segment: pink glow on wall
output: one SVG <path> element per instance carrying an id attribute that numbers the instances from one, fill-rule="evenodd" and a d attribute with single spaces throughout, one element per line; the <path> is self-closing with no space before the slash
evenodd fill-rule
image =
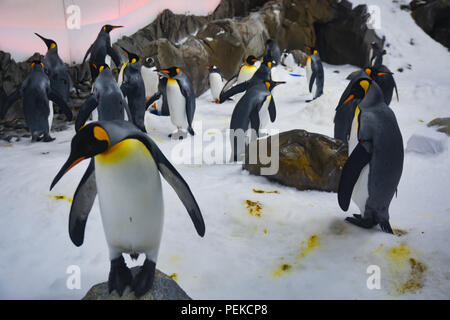
<path id="1" fill-rule="evenodd" d="M 97 0 L 41 0 L 37 1 L 29 0 L 0 0 L 0 50 L 10 52 L 17 61 L 21 61 L 29 57 L 36 51 L 45 54 L 46 48 L 43 42 L 35 36 L 33 32 L 37 32 L 46 37 L 55 40 L 58 44 L 59 53 L 63 60 L 69 63 L 76 62 L 81 62 L 86 51 L 90 45 L 95 39 L 103 24 L 123 25 L 124 28 L 113 30 L 110 35 L 113 42 L 124 35 L 130 35 L 153 21 L 160 12 L 167 8 L 177 14 L 186 14 L 206 15 L 215 9 L 220 0 Z M 80 29 L 68 29 L 66 23 L 68 16 L 66 10 L 71 4 L 80 7 L 81 17 Z"/>

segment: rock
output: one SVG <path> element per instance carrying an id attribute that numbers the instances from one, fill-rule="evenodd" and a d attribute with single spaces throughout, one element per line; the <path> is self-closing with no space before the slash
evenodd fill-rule
<path id="1" fill-rule="evenodd" d="M 418 25 L 428 34 L 434 39 L 450 49 L 450 0 L 415 0 L 410 3 L 410 7 L 412 16 Z"/>
<path id="2" fill-rule="evenodd" d="M 340 65 L 343 64 L 350 64 L 363 67 L 369 64 L 369 55 L 372 42 L 378 43 L 382 48 L 382 41 L 371 28 L 370 30 L 366 23 L 370 15 L 368 14 L 366 5 L 360 5 L 352 9 L 347 0 L 340 1 L 340 6 L 335 7 L 336 16 L 332 21 L 324 23 L 315 23 L 317 40 L 316 46 L 319 50 L 320 55 L 322 60 L 328 63 Z"/>
<path id="3" fill-rule="evenodd" d="M 294 187 L 300 190 L 317 190 L 322 191 L 337 192 L 342 169 L 347 159 L 347 146 L 342 142 L 320 134 L 308 132 L 304 130 L 292 130 L 287 132 L 283 132 L 278 135 L 279 141 L 279 168 L 278 172 L 272 175 L 267 175 L 266 178 L 284 185 Z M 262 140 L 267 140 L 268 145 L 267 150 L 270 150 L 273 136 L 266 138 L 253 141 L 246 150 L 244 169 L 255 175 L 261 175 L 261 168 L 268 167 L 261 164 L 259 160 L 254 164 L 249 164 L 249 151 L 253 148 L 259 148 Z"/>
<path id="4" fill-rule="evenodd" d="M 429 127 L 431 127 L 438 126 L 437 131 L 445 133 L 450 136 L 450 117 L 446 117 L 448 118 L 436 118 L 431 121 L 426 125 Z"/>
<path id="5" fill-rule="evenodd" d="M 179 285 L 170 277 L 156 269 L 155 277 L 154 281 L 153 288 L 139 299 L 131 292 L 129 287 L 126 288 L 121 298 L 115 290 L 110 294 L 108 290 L 108 283 L 104 282 L 93 286 L 82 299 L 85 300 L 192 300 Z M 133 276 L 139 271 L 139 267 L 130 268 Z"/>
<path id="6" fill-rule="evenodd" d="M 447 137 L 443 134 L 427 128 L 424 128 L 414 133 L 410 138 L 407 143 L 406 152 L 414 152 L 424 154 L 437 154 L 442 152 L 445 150 L 447 143 Z"/>

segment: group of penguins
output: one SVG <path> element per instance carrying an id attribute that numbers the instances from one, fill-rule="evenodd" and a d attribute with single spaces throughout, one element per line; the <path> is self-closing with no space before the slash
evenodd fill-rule
<path id="1" fill-rule="evenodd" d="M 195 109 L 195 96 L 191 79 L 178 67 L 157 70 L 151 57 L 141 64 L 139 56 L 122 48 L 129 59 L 121 68 L 118 82 L 105 60 L 108 54 L 118 67 L 121 59 L 111 46 L 109 33 L 120 26 L 104 25 L 95 41 L 89 48 L 83 60 L 88 56 L 93 85 L 92 93 L 80 108 L 75 124 L 76 133 L 72 140 L 69 157 L 53 180 L 50 189 L 74 166 L 88 158 L 90 162 L 75 192 L 69 215 L 69 236 L 76 246 L 83 245 L 86 222 L 98 193 L 101 216 L 110 256 L 109 291 L 116 290 L 121 296 L 128 285 L 138 298 L 149 291 L 153 284 L 157 259 L 163 227 L 164 209 L 160 175 L 171 185 L 185 207 L 199 235 L 203 237 L 205 233 L 205 224 L 199 207 L 187 183 L 154 142 L 146 133 L 144 121 L 148 107 L 151 113 L 170 117 L 177 130 L 169 136 L 175 139 L 181 139 L 194 132 L 192 125 Z M 396 86 L 391 71 L 381 63 L 384 52 L 373 43 L 373 52 L 369 67 L 363 69 L 353 76 L 336 107 L 334 136 L 348 144 L 349 157 L 343 169 L 338 192 L 338 201 L 341 208 L 346 212 L 352 198 L 362 213 L 346 219 L 350 222 L 365 229 L 379 225 L 384 232 L 393 233 L 389 220 L 389 205 L 397 189 L 403 166 L 403 148 L 402 137 L 393 111 L 388 107 Z M 254 56 L 248 56 L 236 75 L 224 84 L 223 77 L 216 66 L 207 67 L 213 102 L 222 103 L 234 97 L 237 102 L 232 114 L 230 128 L 246 130 L 251 128 L 258 134 L 268 121 L 275 121 L 276 115 L 275 103 L 270 91 L 284 82 L 272 80 L 271 68 L 281 63 L 290 52 L 281 53 L 278 45 L 272 40 L 268 40 L 259 68 L 254 65 L 259 59 Z M 53 115 L 52 101 L 62 109 L 68 120 L 72 120 L 72 112 L 67 103 L 71 79 L 66 67 L 59 57 L 56 42 L 38 35 L 48 47 L 44 61 L 32 61 L 32 72 L 8 99 L 0 111 L 0 117 L 4 117 L 9 106 L 19 99 L 23 98 L 25 120 L 31 132 L 32 141 L 52 141 L 49 132 Z M 323 94 L 324 70 L 317 49 L 307 46 L 309 53 L 306 65 L 307 81 L 313 100 Z M 145 262 L 134 277 L 124 261 L 123 252 L 135 259 L 141 254 L 145 254 Z M 85 124 L 95 108 L 98 113 L 98 120 Z M 238 159 L 239 149 L 235 139 L 233 159 Z M 152 77 L 156 80 L 149 83 L 143 80 Z"/>

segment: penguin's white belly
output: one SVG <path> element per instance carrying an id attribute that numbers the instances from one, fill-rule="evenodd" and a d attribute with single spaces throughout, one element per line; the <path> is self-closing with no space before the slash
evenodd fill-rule
<path id="1" fill-rule="evenodd" d="M 156 70 L 156 68 L 152 68 L 142 67 L 141 70 L 141 74 L 143 78 L 145 89 L 145 93 L 146 97 L 150 98 L 152 96 L 158 91 L 158 87 L 159 79 L 158 75 L 155 70 Z"/>
<path id="2" fill-rule="evenodd" d="M 133 139 L 127 139 L 115 145 L 106 152 L 95 157 L 95 173 L 102 220 L 106 239 L 109 246 L 120 252 L 133 253 L 147 253 L 155 262 L 162 234 L 164 212 L 160 175 L 156 164 L 148 150 L 140 141 Z"/>
<path id="3" fill-rule="evenodd" d="M 177 81 L 172 79 L 168 79 L 166 90 L 167 94 L 167 102 L 168 102 L 171 121 L 177 128 L 182 128 L 186 129 L 188 125 L 187 123 L 186 110 L 186 99 L 182 94 L 179 86 Z"/>
<path id="4" fill-rule="evenodd" d="M 369 196 L 368 187 L 370 166 L 370 162 L 362 169 L 358 179 L 354 187 L 352 195 L 352 199 L 359 208 L 363 217 L 365 210 L 366 202 Z M 358 112 L 354 117 L 351 129 L 349 140 L 349 157 L 358 143 L 358 137 L 357 133 L 358 129 Z"/>
<path id="5" fill-rule="evenodd" d="M 235 85 L 237 85 L 251 79 L 257 69 L 255 66 L 243 66 L 240 71 Z M 240 100 L 245 93 L 246 92 L 242 92 L 235 95 L 235 99 L 236 103 Z"/>
<path id="6" fill-rule="evenodd" d="M 209 78 L 211 93 L 212 97 L 214 100 L 219 99 L 219 96 L 221 91 L 223 87 L 223 83 L 222 78 L 219 73 L 214 72 L 209 74 Z"/>
<path id="7" fill-rule="evenodd" d="M 269 113 L 268 108 L 272 97 L 269 94 L 265 100 L 259 112 L 259 114 L 260 124 L 259 129 L 264 129 L 267 125 L 269 122 Z"/>
<path id="8" fill-rule="evenodd" d="M 48 125 L 49 131 L 51 130 L 53 119 L 54 111 L 53 107 L 53 103 L 50 99 L 49 101 L 49 110 Z"/>

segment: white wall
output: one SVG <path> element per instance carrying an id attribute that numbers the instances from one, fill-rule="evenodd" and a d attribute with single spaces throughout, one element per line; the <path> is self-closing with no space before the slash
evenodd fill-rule
<path id="1" fill-rule="evenodd" d="M 112 43 L 124 35 L 130 35 L 153 21 L 162 10 L 167 9 L 180 14 L 186 13 L 200 15 L 206 15 L 215 9 L 221 0 L 101 0 L 0 0 L 0 50 L 10 52 L 16 61 L 23 61 L 36 52 L 45 53 L 47 49 L 43 41 L 34 35 L 34 31 L 57 42 L 60 56 L 66 63 L 81 62 L 85 53 L 98 34 L 102 25 L 106 24 L 121 25 L 125 27 L 111 31 Z M 81 19 L 80 29 L 68 29 L 66 22 L 71 15 L 65 12 L 71 4 L 80 7 Z"/>

